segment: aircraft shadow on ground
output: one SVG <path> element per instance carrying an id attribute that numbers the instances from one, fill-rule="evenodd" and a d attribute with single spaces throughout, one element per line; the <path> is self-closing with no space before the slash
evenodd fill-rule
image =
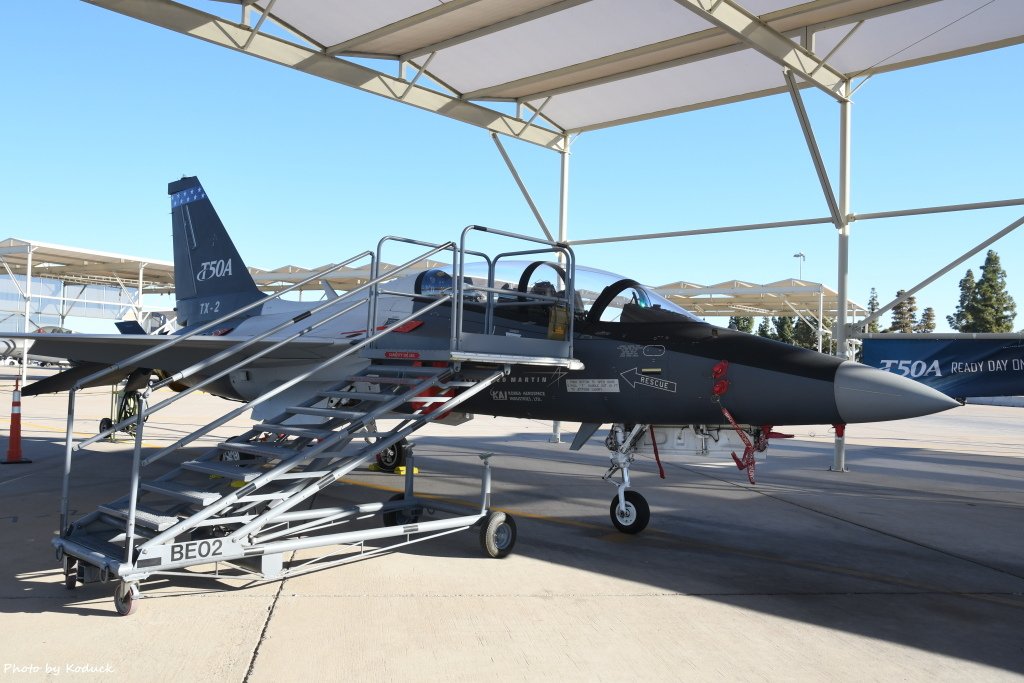
<path id="1" fill-rule="evenodd" d="M 543 518 L 520 516 L 516 555 L 565 568 L 626 579 L 660 593 L 693 596 L 756 612 L 895 643 L 1016 672 L 1024 672 L 1019 626 L 1024 620 L 1024 564 L 1013 558 L 989 563 L 959 554 L 954 536 L 945 544 L 933 545 L 886 531 L 886 522 L 835 511 L 827 494 L 812 501 L 793 496 L 793 485 L 842 493 L 843 482 L 821 487 L 816 472 L 804 478 L 801 470 L 761 474 L 765 495 L 755 495 L 733 481 L 740 476 L 673 464 L 665 482 L 648 472 L 638 472 L 633 484 L 647 495 L 654 511 L 650 528 L 636 537 L 616 533 L 607 518 L 613 488 L 599 480 L 605 461 L 590 454 L 557 453 L 556 460 L 580 465 L 579 471 L 565 472 L 542 464 L 552 454 L 532 452 L 514 462 L 518 467 L 495 464 L 495 506 L 515 510 L 541 510 Z M 14 613 L 55 611 L 84 616 L 116 616 L 109 602 L 113 585 L 89 585 L 70 592 L 63 588 L 50 538 L 56 532 L 63 450 L 48 439 L 25 439 L 24 450 L 43 454 L 36 464 L 0 469 L 0 529 L 10 549 L 0 581 L 0 612 Z M 71 501 L 77 514 L 125 494 L 129 459 L 121 453 L 93 453 L 79 462 Z M 431 477 L 454 484 L 455 493 L 473 505 L 480 467 L 476 459 L 419 457 L 426 474 L 419 479 L 426 489 Z M 483 556 L 474 529 L 396 550 L 411 557 L 478 558 L 480 562 L 499 562 Z M 246 590 L 207 579 L 175 577 L 153 583 L 181 587 L 184 592 Z M 859 482 L 855 495 L 880 500 L 906 498 L 906 490 L 876 482 Z M 331 498 L 355 503 L 386 498 L 379 489 L 349 485 L 332 491 Z M 930 506 L 963 506 L 967 503 L 986 503 L 975 495 L 953 489 L 928 494 Z M 508 441 L 475 438 L 477 452 L 510 448 Z M 377 478 L 371 483 L 376 487 L 401 489 L 401 477 Z M 530 596 L 541 587 L 505 585 L 506 590 Z M 971 463 L 991 470 L 996 481 L 998 465 L 976 456 Z M 945 456 L 919 455 L 917 462 L 943 464 Z M 187 449 L 173 459 L 192 458 L 205 449 Z M 537 469 L 544 468 L 543 484 L 537 485 Z M 174 465 L 170 460 L 157 466 L 165 471 Z M 346 566 L 324 571 L 346 572 Z M 723 633 L 723 642 L 737 636 Z"/>

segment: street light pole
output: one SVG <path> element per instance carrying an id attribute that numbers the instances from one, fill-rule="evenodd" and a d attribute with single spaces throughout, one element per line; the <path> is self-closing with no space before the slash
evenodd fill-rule
<path id="1" fill-rule="evenodd" d="M 799 275 L 798 279 L 802 280 L 802 265 L 806 257 L 803 252 L 798 252 L 792 256 L 799 259 Z"/>

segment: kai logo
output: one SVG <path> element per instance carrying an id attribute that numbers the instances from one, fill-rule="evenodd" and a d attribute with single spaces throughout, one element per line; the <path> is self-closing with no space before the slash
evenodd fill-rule
<path id="1" fill-rule="evenodd" d="M 932 361 L 930 364 L 922 360 L 911 361 L 905 360 L 882 360 L 881 369 L 887 371 L 896 373 L 906 377 L 916 378 L 928 376 L 942 377 L 938 360 Z"/>
<path id="2" fill-rule="evenodd" d="M 201 267 L 199 271 L 196 275 L 196 280 L 201 282 L 210 279 L 220 278 L 232 275 L 232 262 L 230 258 L 226 260 L 205 261 L 201 263 Z"/>

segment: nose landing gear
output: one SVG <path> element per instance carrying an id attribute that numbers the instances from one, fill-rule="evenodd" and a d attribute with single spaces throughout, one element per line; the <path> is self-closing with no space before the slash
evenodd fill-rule
<path id="1" fill-rule="evenodd" d="M 647 429 L 649 425 L 630 425 L 614 424 L 605 440 L 606 447 L 612 452 L 610 467 L 602 478 L 617 487 L 617 495 L 611 500 L 610 511 L 611 522 L 620 532 L 628 534 L 637 534 L 647 527 L 650 520 L 650 509 L 646 499 L 639 493 L 630 489 L 629 469 L 634 460 L 638 442 Z M 619 481 L 612 480 L 618 473 Z"/>

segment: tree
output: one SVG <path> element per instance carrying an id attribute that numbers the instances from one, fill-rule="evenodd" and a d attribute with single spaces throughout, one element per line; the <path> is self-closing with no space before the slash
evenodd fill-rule
<path id="1" fill-rule="evenodd" d="M 757 335 L 762 337 L 769 338 L 773 338 L 773 336 L 769 324 L 769 319 L 766 317 L 762 318 L 761 322 L 758 327 L 757 331 Z"/>
<path id="2" fill-rule="evenodd" d="M 971 316 L 970 311 L 974 295 L 976 285 L 974 275 L 971 269 L 968 269 L 964 277 L 959 281 L 960 297 L 958 305 L 954 314 L 946 317 L 948 325 L 954 330 L 959 331 L 968 331 L 965 329 L 971 325 Z"/>
<path id="3" fill-rule="evenodd" d="M 754 317 L 734 316 L 729 318 L 729 323 L 728 327 L 742 332 L 749 333 L 753 333 L 754 323 L 753 325 Z"/>
<path id="4" fill-rule="evenodd" d="M 782 316 L 772 318 L 772 322 L 774 326 L 775 330 L 773 338 L 789 344 L 794 344 L 794 330 L 793 321 L 790 316 Z"/>
<path id="5" fill-rule="evenodd" d="M 998 254 L 993 250 L 988 250 L 984 264 L 981 268 L 981 275 L 975 285 L 967 311 L 970 320 L 959 330 L 965 332 L 984 332 L 999 333 L 1012 331 L 1016 310 L 1015 302 L 1006 290 L 1006 274 L 1001 266 Z"/>
<path id="6" fill-rule="evenodd" d="M 920 321 L 915 324 L 913 331 L 916 333 L 929 333 L 934 332 L 936 325 L 936 317 L 934 308 L 930 307 L 926 307 L 923 312 Z"/>
<path id="7" fill-rule="evenodd" d="M 917 306 L 915 296 L 910 296 L 894 306 L 891 311 L 892 324 L 887 331 L 891 332 L 912 333 L 917 322 L 916 317 Z M 897 298 L 901 297 L 905 294 L 906 290 L 899 290 L 897 293 Z"/>
<path id="8" fill-rule="evenodd" d="M 869 315 L 875 313 L 880 307 L 877 292 L 875 288 L 871 288 L 867 308 Z M 867 332 L 872 333 L 876 333 L 880 332 L 880 326 L 878 320 L 874 320 L 867 325 Z"/>
<path id="9" fill-rule="evenodd" d="M 808 349 L 817 350 L 818 346 L 818 341 L 817 330 L 801 318 L 796 321 L 793 332 L 794 342 L 796 345 Z"/>

